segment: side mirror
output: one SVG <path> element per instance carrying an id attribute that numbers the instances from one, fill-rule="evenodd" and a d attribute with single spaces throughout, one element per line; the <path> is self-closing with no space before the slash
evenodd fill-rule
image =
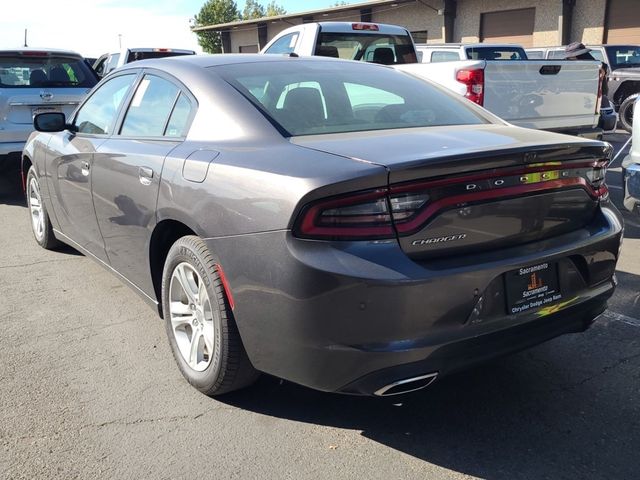
<path id="1" fill-rule="evenodd" d="M 64 131 L 67 127 L 65 114 L 61 112 L 47 112 L 45 113 L 36 114 L 34 118 L 34 127 L 37 131 L 44 132 L 57 132 Z"/>

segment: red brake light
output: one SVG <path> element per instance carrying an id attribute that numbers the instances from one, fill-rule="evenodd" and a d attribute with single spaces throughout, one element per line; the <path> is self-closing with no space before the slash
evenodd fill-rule
<path id="1" fill-rule="evenodd" d="M 477 104 L 482 106 L 484 101 L 484 69 L 462 69 L 456 72 L 456 80 L 466 86 L 467 90 L 464 96 Z"/>
<path id="2" fill-rule="evenodd" d="M 375 31 L 379 31 L 379 27 L 377 24 L 361 23 L 353 23 L 352 25 L 352 29 L 355 30 L 364 30 Z"/>
<path id="3" fill-rule="evenodd" d="M 48 56 L 51 54 L 49 52 L 39 51 L 23 51 L 21 52 L 20 52 L 22 56 L 33 56 L 37 57 Z"/>
<path id="4" fill-rule="evenodd" d="M 172 50 L 168 48 L 154 48 L 154 50 L 152 51 L 159 52 L 171 52 Z"/>

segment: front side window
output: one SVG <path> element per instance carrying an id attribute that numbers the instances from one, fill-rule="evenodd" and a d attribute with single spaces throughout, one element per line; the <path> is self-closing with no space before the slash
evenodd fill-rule
<path id="1" fill-rule="evenodd" d="M 164 135 L 165 127 L 175 104 L 179 93 L 179 88 L 168 80 L 152 75 L 146 75 L 138 86 L 129 106 L 121 128 L 120 134 L 126 136 L 153 137 L 160 137 Z"/>
<path id="2" fill-rule="evenodd" d="M 449 125 L 481 124 L 490 122 L 470 107 L 465 100 L 444 92 L 428 83 L 397 71 L 372 65 L 301 61 L 294 64 L 278 62 L 226 65 L 212 68 L 241 93 L 260 111 L 279 127 L 284 136 L 292 136 Z"/>
<path id="3" fill-rule="evenodd" d="M 96 85 L 97 79 L 83 60 L 76 57 L 69 57 L 49 55 L 39 55 L 31 53 L 27 55 L 14 55 L 0 56 L 0 87 L 7 88 L 70 88 L 74 87 L 85 88 L 90 88 Z"/>
<path id="4" fill-rule="evenodd" d="M 96 134 L 110 134 L 121 106 L 137 76 L 136 74 L 128 74 L 115 77 L 101 85 L 82 106 L 78 112 L 74 121 L 79 133 Z"/>
<path id="5" fill-rule="evenodd" d="M 292 53 L 295 48 L 299 34 L 295 32 L 286 35 L 280 38 L 265 51 L 265 53 L 272 54 L 285 54 Z"/>

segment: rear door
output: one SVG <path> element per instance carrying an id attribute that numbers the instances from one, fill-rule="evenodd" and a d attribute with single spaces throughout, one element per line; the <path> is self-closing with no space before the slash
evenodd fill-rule
<path id="1" fill-rule="evenodd" d="M 111 266 L 148 294 L 152 294 L 153 290 L 149 269 L 148 252 L 151 234 L 156 223 L 156 206 L 162 168 L 165 159 L 175 147 L 182 143 L 195 109 L 195 100 L 177 80 L 156 71 L 146 71 L 122 114 L 117 133 L 98 146 L 92 170 L 93 186 L 93 197 L 97 218 Z"/>
<path id="2" fill-rule="evenodd" d="M 95 214 L 91 192 L 93 177 L 92 173 L 95 151 L 111 135 L 120 108 L 136 78 L 135 74 L 115 76 L 100 86 L 82 106 L 77 113 L 73 122 L 77 132 L 66 130 L 53 136 L 50 142 L 46 163 L 47 176 L 50 180 L 51 199 L 60 230 L 78 245 L 104 262 L 108 261 Z"/>
<path id="3" fill-rule="evenodd" d="M 522 127 L 542 129 L 554 129 L 596 126 L 598 119 L 599 62 L 589 62 L 557 61 L 549 62 L 537 61 L 487 61 L 484 71 L 485 84 L 484 93 L 484 107 L 501 118 Z"/>
<path id="4" fill-rule="evenodd" d="M 90 89 L 97 84 L 97 78 L 80 57 L 42 51 L 25 50 L 0 53 L 0 142 L 24 142 L 33 129 L 33 116 L 38 113 L 56 111 L 63 112 L 69 118 Z"/>

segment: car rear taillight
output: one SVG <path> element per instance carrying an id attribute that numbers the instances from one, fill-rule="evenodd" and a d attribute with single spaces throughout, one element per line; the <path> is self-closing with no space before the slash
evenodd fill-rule
<path id="1" fill-rule="evenodd" d="M 352 26 L 352 30 L 356 30 L 363 31 L 367 30 L 370 31 L 379 31 L 379 27 L 377 24 L 363 23 L 353 23 Z"/>
<path id="2" fill-rule="evenodd" d="M 595 200 L 605 200 L 608 196 L 608 189 L 605 182 L 607 160 L 563 163 L 553 162 L 534 164 L 524 167 L 511 167 L 438 179 L 418 180 L 379 189 L 358 192 L 320 200 L 306 206 L 295 223 L 293 233 L 298 238 L 329 240 L 372 240 L 408 236 L 419 230 L 441 211 L 504 198 L 536 194 L 552 190 L 576 188 L 582 188 Z"/>
<path id="3" fill-rule="evenodd" d="M 482 106 L 484 101 L 484 69 L 462 69 L 457 71 L 456 76 L 457 81 L 465 85 L 467 90 L 464 96 L 474 102 Z"/>
<path id="4" fill-rule="evenodd" d="M 312 204 L 305 209 L 294 230 L 297 236 L 304 238 L 337 239 L 341 240 L 356 239 L 382 239 L 395 237 L 394 222 L 403 221 L 413 216 L 428 200 L 428 195 L 412 192 L 389 196 L 387 188 L 383 188 L 319 201 Z"/>

